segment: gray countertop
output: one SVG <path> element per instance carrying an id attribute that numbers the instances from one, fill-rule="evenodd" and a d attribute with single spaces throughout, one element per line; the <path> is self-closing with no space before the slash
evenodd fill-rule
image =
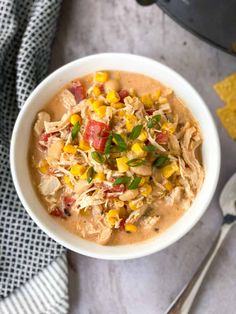
<path id="1" fill-rule="evenodd" d="M 118 0 L 64 0 L 53 50 L 51 70 L 79 57 L 100 52 L 128 52 L 147 56 L 159 61 L 173 68 L 185 77 L 200 93 L 208 105 L 215 119 L 220 136 L 222 151 L 222 166 L 218 188 L 208 210 L 197 225 L 183 238 L 175 244 L 160 252 L 147 257 L 128 261 L 103 261 L 86 257 L 70 252 L 68 254 L 70 266 L 70 297 L 71 307 L 70 314 L 80 313 L 85 314 L 104 314 L 108 313 L 117 314 L 125 313 L 134 314 L 146 313 L 151 314 L 163 313 L 184 285 L 191 277 L 216 237 L 221 221 L 218 200 L 219 193 L 227 180 L 236 170 L 235 158 L 236 154 L 236 143 L 229 139 L 215 115 L 215 110 L 221 103 L 212 88 L 213 84 L 227 75 L 236 70 L 236 58 L 218 50 L 201 41 L 183 29 L 168 17 L 155 5 L 148 7 L 141 7 L 133 0 L 122 1 Z M 192 311 L 195 314 L 208 314 L 235 313 L 236 303 L 236 254 L 234 238 L 236 234 L 235 227 L 226 240 L 205 281 Z"/>

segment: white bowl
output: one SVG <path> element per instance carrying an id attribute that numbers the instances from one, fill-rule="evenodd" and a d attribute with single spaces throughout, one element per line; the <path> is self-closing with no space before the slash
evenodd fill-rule
<path id="1" fill-rule="evenodd" d="M 211 115 L 205 103 L 193 87 L 182 77 L 177 73 L 168 67 L 153 60 L 143 57 L 129 54 L 113 53 L 105 53 L 90 56 L 76 60 L 60 68 L 47 77 L 31 94 L 27 100 L 16 121 L 12 136 L 10 155 L 11 169 L 13 179 L 17 193 L 24 207 L 32 218 L 37 224 L 46 234 L 65 247 L 78 253 L 97 258 L 114 260 L 135 258 L 144 256 L 159 251 L 175 242 L 187 233 L 197 222 L 206 210 L 215 190 L 218 180 L 220 165 L 220 147 L 217 132 Z M 71 80 L 102 69 L 131 71 L 144 74 L 158 80 L 167 86 L 171 87 L 191 111 L 200 124 L 204 140 L 202 149 L 205 172 L 205 180 L 201 189 L 192 205 L 180 219 L 166 231 L 158 236 L 136 244 L 117 246 L 102 246 L 83 239 L 67 231 L 48 215 L 39 200 L 32 184 L 28 164 L 28 148 L 30 136 L 32 132 L 32 124 L 38 111 L 42 109 L 49 100 L 67 83 Z"/>

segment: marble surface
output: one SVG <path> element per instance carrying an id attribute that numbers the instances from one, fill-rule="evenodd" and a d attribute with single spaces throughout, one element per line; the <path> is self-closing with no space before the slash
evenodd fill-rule
<path id="1" fill-rule="evenodd" d="M 231 174 L 236 171 L 236 143 L 229 139 L 215 115 L 215 109 L 222 104 L 212 89 L 213 83 L 236 70 L 236 59 L 216 49 L 201 41 L 183 29 L 168 17 L 155 5 L 145 8 L 140 6 L 133 0 L 64 0 L 53 50 L 51 70 L 77 58 L 99 52 L 130 52 L 150 57 L 171 67 L 184 76 L 200 93 L 207 103 L 216 121 L 220 136 L 223 160 L 220 178 L 216 193 L 207 211 L 198 224 L 183 238 L 175 244 L 163 251 L 144 258 L 127 261 L 105 261 L 89 258 L 70 252 L 68 254 L 70 265 L 70 301 L 71 305 L 70 314 L 104 314 L 108 313 L 117 314 L 125 313 L 132 314 L 162 314 L 184 285 L 191 277 L 216 237 L 222 218 L 219 210 L 218 199 L 220 191 Z M 191 312 L 195 314 L 228 314 L 235 313 L 236 301 L 236 252 L 235 247 L 236 227 L 230 234 L 212 267 Z"/>

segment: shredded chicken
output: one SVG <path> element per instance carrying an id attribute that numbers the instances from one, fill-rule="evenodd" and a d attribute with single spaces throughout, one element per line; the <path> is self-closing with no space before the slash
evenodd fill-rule
<path id="1" fill-rule="evenodd" d="M 140 225 L 145 229 L 152 229 L 155 225 L 156 227 L 157 222 L 160 220 L 160 216 L 149 216 L 147 217 L 142 217 L 140 220 Z"/>
<path id="2" fill-rule="evenodd" d="M 45 122 L 49 122 L 50 120 L 50 115 L 46 112 L 42 112 L 44 111 L 40 112 L 39 112 L 37 116 L 37 120 L 34 126 L 34 130 L 37 136 L 40 136 L 43 132 L 44 128 L 44 124 Z"/>
<path id="3" fill-rule="evenodd" d="M 64 106 L 67 110 L 71 111 L 76 105 L 75 97 L 74 96 L 68 89 L 64 89 L 59 95 L 59 99 L 63 107 Z"/>
<path id="4" fill-rule="evenodd" d="M 58 178 L 54 176 L 42 176 L 41 179 L 41 181 L 38 187 L 41 194 L 45 196 L 50 195 L 52 195 L 56 193 L 61 187 L 62 186 Z"/>
<path id="5" fill-rule="evenodd" d="M 60 121 L 51 122 L 45 121 L 44 124 L 45 129 L 46 133 L 51 133 L 58 132 L 64 129 L 69 123 L 69 118 L 71 114 L 69 113 L 67 114 L 65 114 Z"/>
<path id="6" fill-rule="evenodd" d="M 180 155 L 181 151 L 180 145 L 178 140 L 176 136 L 177 135 L 171 134 L 169 136 L 169 148 L 172 154 L 176 155 Z"/>
<path id="7" fill-rule="evenodd" d="M 48 147 L 48 159 L 51 160 L 59 160 L 61 156 L 64 145 L 64 143 L 62 139 L 58 138 L 52 138 Z"/>
<path id="8" fill-rule="evenodd" d="M 81 234 L 83 238 L 93 239 L 96 242 L 103 245 L 107 244 L 112 234 L 112 229 L 108 226 L 105 224 L 104 219 L 95 221 L 93 219 L 88 222 L 89 223 L 84 224 L 79 222 L 77 227 Z"/>

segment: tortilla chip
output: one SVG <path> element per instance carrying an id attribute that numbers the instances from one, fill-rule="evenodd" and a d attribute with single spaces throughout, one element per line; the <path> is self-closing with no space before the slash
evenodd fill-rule
<path id="1" fill-rule="evenodd" d="M 236 100 L 233 100 L 227 103 L 228 108 L 229 107 L 233 109 L 236 109 Z"/>
<path id="2" fill-rule="evenodd" d="M 221 122 L 227 131 L 229 135 L 232 139 L 236 139 L 236 102 L 233 102 L 229 104 L 228 105 L 217 109 L 217 114 L 219 117 L 221 121 Z"/>
<path id="3" fill-rule="evenodd" d="M 236 73 L 233 74 L 227 77 L 223 80 L 217 83 L 213 86 L 215 90 L 221 99 L 226 102 L 230 102 L 234 100 L 236 100 Z"/>

